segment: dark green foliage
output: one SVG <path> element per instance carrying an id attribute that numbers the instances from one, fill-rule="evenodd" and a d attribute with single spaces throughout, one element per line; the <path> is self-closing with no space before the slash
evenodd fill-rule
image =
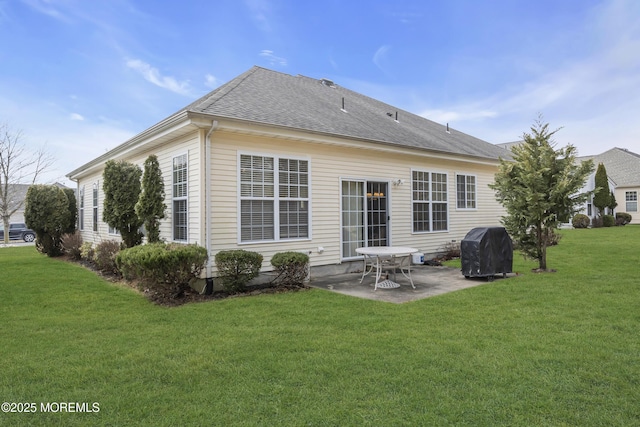
<path id="1" fill-rule="evenodd" d="M 119 274 L 119 270 L 116 265 L 115 259 L 121 248 L 121 243 L 114 240 L 107 240 L 99 243 L 95 248 L 93 260 L 97 268 L 103 272 Z"/>
<path id="2" fill-rule="evenodd" d="M 610 195 L 610 199 L 608 207 L 611 214 L 613 214 L 614 211 L 618 204 L 616 200 L 615 195 L 613 191 L 611 191 Z"/>
<path id="3" fill-rule="evenodd" d="M 144 173 L 142 179 L 142 188 L 139 200 L 135 206 L 135 210 L 138 216 L 143 223 L 147 233 L 147 242 L 152 243 L 160 242 L 160 234 L 159 230 L 160 222 L 159 220 L 165 217 L 166 206 L 164 203 L 165 194 L 164 189 L 164 184 L 158 160 L 155 155 L 151 155 L 146 160 L 144 166 Z"/>
<path id="4" fill-rule="evenodd" d="M 604 215 L 602 218 L 604 227 L 610 227 L 614 226 L 616 221 L 614 216 L 612 215 Z"/>
<path id="5" fill-rule="evenodd" d="M 110 226 L 118 230 L 126 247 L 132 247 L 141 243 L 142 235 L 139 230 L 143 222 L 138 218 L 135 209 L 141 190 L 140 180 L 142 172 L 139 167 L 128 162 L 108 160 L 105 165 L 103 176 L 104 203 L 103 220 Z"/>
<path id="6" fill-rule="evenodd" d="M 215 256 L 215 261 L 218 271 L 218 277 L 225 291 L 232 292 L 243 291 L 250 280 L 258 276 L 263 260 L 263 256 L 259 253 L 242 250 L 219 251 Z"/>
<path id="7" fill-rule="evenodd" d="M 590 224 L 590 219 L 587 215 L 581 214 L 577 214 L 573 217 L 572 222 L 572 224 L 574 228 L 588 228 Z"/>
<path id="8" fill-rule="evenodd" d="M 630 223 L 632 219 L 632 216 L 628 213 L 623 212 L 619 212 L 615 214 L 616 220 L 616 225 L 625 225 Z"/>
<path id="9" fill-rule="evenodd" d="M 63 190 L 67 197 L 68 201 L 68 208 L 69 214 L 68 223 L 66 227 L 63 231 L 65 233 L 73 233 L 76 231 L 77 219 L 77 207 L 76 194 L 74 190 L 69 188 L 63 189 Z"/>
<path id="10" fill-rule="evenodd" d="M 62 254 L 61 237 L 64 232 L 69 226 L 70 220 L 69 201 L 64 191 L 57 186 L 49 185 L 34 185 L 28 188 L 26 199 L 25 220 L 27 226 L 36 232 L 36 246 L 39 251 L 50 256 L 58 256 Z"/>
<path id="11" fill-rule="evenodd" d="M 192 278 L 198 278 L 208 258 L 206 248 L 196 245 L 153 243 L 138 246 L 120 251 L 115 258 L 117 267 L 127 280 L 140 280 L 153 287 L 164 287 L 168 286 L 179 289 L 184 289 Z"/>
<path id="12" fill-rule="evenodd" d="M 76 232 L 63 234 L 61 238 L 61 243 L 64 253 L 68 255 L 71 259 L 76 260 L 81 260 L 81 248 L 83 244 L 83 240 L 81 235 L 79 231 L 74 231 Z"/>
<path id="13" fill-rule="evenodd" d="M 595 187 L 593 200 L 593 204 L 598 210 L 601 217 L 604 215 L 605 208 L 609 207 L 611 203 L 611 196 L 606 169 L 604 165 L 601 162 L 598 166 L 595 177 Z"/>
<path id="14" fill-rule="evenodd" d="M 547 270 L 546 256 L 547 248 L 554 240 L 554 231 L 562 222 L 568 222 L 578 206 L 586 201 L 588 193 L 579 193 L 588 175 L 593 171 L 592 161 L 576 162 L 576 149 L 571 145 L 555 151 L 552 137 L 559 130 L 549 131 L 548 124 L 543 124 L 540 117 L 531 128 L 532 133 L 523 135 L 523 144 L 512 147 L 513 161 L 501 160 L 499 170 L 495 177 L 495 182 L 488 186 L 496 191 L 496 199 L 506 208 L 507 214 L 501 221 L 516 243 L 516 247 L 527 257 L 538 261 L 540 270 Z"/>
<path id="15" fill-rule="evenodd" d="M 309 256 L 305 253 L 290 251 L 277 253 L 271 258 L 271 263 L 278 275 L 274 281 L 276 283 L 295 286 L 302 285 L 308 276 L 309 270 Z"/>

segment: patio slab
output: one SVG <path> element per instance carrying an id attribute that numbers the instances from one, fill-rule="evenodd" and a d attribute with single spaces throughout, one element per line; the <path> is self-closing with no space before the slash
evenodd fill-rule
<path id="1" fill-rule="evenodd" d="M 361 298 L 394 303 L 404 303 L 480 285 L 491 283 L 485 278 L 472 278 L 466 279 L 457 268 L 420 265 L 411 268 L 412 278 L 416 289 L 412 288 L 408 280 L 398 273 L 396 282 L 400 284 L 400 288 L 384 289 L 379 288 L 374 291 L 375 277 L 375 272 L 366 276 L 360 285 L 361 272 L 350 273 L 321 277 L 311 277 L 309 286 Z M 503 280 L 502 274 L 494 276 L 495 280 Z M 507 277 L 515 277 L 516 273 L 509 273 Z"/>

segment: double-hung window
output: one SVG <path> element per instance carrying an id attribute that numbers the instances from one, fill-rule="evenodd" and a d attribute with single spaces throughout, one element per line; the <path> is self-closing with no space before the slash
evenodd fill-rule
<path id="1" fill-rule="evenodd" d="M 85 191 L 84 186 L 80 189 L 79 196 L 79 210 L 78 227 L 80 231 L 84 230 L 84 193 Z"/>
<path id="2" fill-rule="evenodd" d="M 239 172 L 240 188 L 240 223 L 239 238 L 240 242 L 274 241 L 305 238 L 309 238 L 309 165 L 307 160 L 257 155 L 241 154 L 239 160 L 240 168 Z"/>
<path id="3" fill-rule="evenodd" d="M 637 191 L 627 191 L 626 193 L 625 191 L 626 211 L 629 212 L 637 212 L 638 210 L 638 198 Z"/>
<path id="4" fill-rule="evenodd" d="M 92 218 L 93 231 L 96 232 L 98 231 L 98 182 L 97 182 L 93 184 L 93 189 L 92 198 L 93 204 L 92 208 L 93 212 Z"/>
<path id="5" fill-rule="evenodd" d="M 413 232 L 448 231 L 447 177 L 447 174 L 433 172 L 414 170 L 412 173 L 412 194 Z"/>
<path id="6" fill-rule="evenodd" d="M 457 209 L 476 209 L 476 177 L 472 175 L 457 174 L 456 177 L 456 183 Z"/>
<path id="7" fill-rule="evenodd" d="M 173 158 L 172 181 L 172 217 L 173 241 L 188 241 L 188 181 L 187 158 L 187 153 Z"/>

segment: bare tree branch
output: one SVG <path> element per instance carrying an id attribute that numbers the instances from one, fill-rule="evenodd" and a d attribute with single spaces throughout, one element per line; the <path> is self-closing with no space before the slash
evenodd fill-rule
<path id="1" fill-rule="evenodd" d="M 8 230 L 10 217 L 24 206 L 24 200 L 17 188 L 17 184 L 34 184 L 38 178 L 52 166 L 55 160 L 43 147 L 31 152 L 22 144 L 23 134 L 22 130 L 14 130 L 4 121 L 0 126 L 0 216 L 5 230 Z M 4 236 L 5 243 L 8 243 L 9 234 L 5 231 Z"/>

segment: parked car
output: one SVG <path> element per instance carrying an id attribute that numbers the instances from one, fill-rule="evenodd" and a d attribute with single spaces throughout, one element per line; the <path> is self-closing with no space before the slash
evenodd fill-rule
<path id="1" fill-rule="evenodd" d="M 25 223 L 11 223 L 9 230 L 9 240 L 23 240 L 26 242 L 33 242 L 36 236 L 35 232 L 27 227 Z M 4 225 L 0 224 L 0 242 L 4 240 Z"/>

